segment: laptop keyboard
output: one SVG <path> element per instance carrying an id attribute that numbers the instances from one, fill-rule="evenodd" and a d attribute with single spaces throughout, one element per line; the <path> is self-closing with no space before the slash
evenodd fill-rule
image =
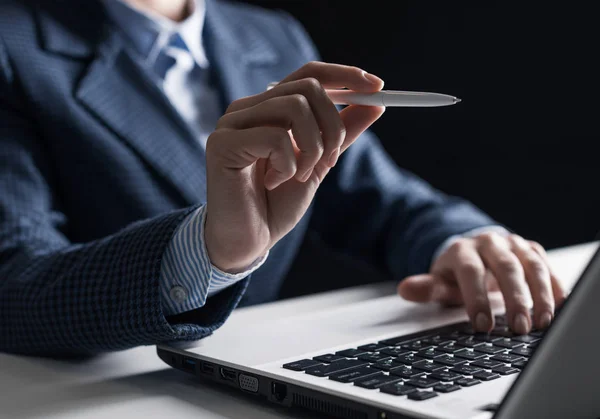
<path id="1" fill-rule="evenodd" d="M 469 323 L 461 323 L 410 335 L 404 335 L 336 352 L 284 364 L 283 368 L 343 383 L 351 383 L 366 390 L 377 391 L 396 396 L 404 396 L 413 401 L 427 400 L 443 393 L 448 393 L 517 373 L 524 368 L 543 337 L 543 331 L 533 330 L 529 335 L 514 335 L 507 326 L 505 316 L 496 316 L 495 328 L 488 334 L 476 333 Z"/>

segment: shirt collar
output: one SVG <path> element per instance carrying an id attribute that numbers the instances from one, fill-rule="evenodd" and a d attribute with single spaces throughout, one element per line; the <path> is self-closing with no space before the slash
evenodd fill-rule
<path id="1" fill-rule="evenodd" d="M 183 39 L 196 63 L 201 67 L 208 67 L 208 62 L 202 42 L 202 35 L 206 11 L 205 0 L 188 0 L 194 11 L 184 21 L 175 22 L 156 13 L 139 9 L 122 0 L 104 0 L 107 12 L 115 23 L 122 31 L 137 51 L 145 59 L 151 62 L 155 60 L 158 53 L 165 45 L 172 34 L 177 32 Z"/>

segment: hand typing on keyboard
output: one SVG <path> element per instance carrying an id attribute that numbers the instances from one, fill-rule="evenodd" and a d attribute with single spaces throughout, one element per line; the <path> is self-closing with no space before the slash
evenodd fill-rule
<path id="1" fill-rule="evenodd" d="M 515 333 L 524 334 L 529 332 L 533 326 L 542 329 L 548 326 L 553 319 L 555 308 L 561 304 L 565 297 L 565 292 L 548 263 L 547 256 L 542 246 L 535 242 L 528 241 L 517 235 L 503 235 L 496 233 L 485 233 L 474 237 L 458 239 L 434 261 L 428 274 L 410 276 L 399 283 L 398 292 L 405 299 L 417 302 L 437 302 L 447 305 L 464 305 L 476 330 L 487 333 L 495 326 L 488 297 L 489 292 L 501 292 L 506 306 L 506 314 L 509 325 Z M 533 319 L 527 304 L 529 295 L 533 302 Z"/>

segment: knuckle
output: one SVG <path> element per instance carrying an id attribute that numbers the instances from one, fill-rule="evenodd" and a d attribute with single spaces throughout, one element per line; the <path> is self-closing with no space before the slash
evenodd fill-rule
<path id="1" fill-rule="evenodd" d="M 536 277 L 545 279 L 549 276 L 549 272 L 546 265 L 537 257 L 530 255 L 525 258 L 524 261 L 532 275 L 536 276 Z"/>
<path id="2" fill-rule="evenodd" d="M 457 254 L 461 253 L 467 249 L 469 247 L 470 243 L 470 239 L 464 238 L 459 238 L 452 243 L 448 249 L 451 253 Z"/>
<path id="3" fill-rule="evenodd" d="M 502 276 L 507 276 L 511 277 L 515 276 L 520 273 L 519 265 L 515 259 L 511 257 L 507 256 L 503 256 L 498 259 L 495 264 L 497 273 Z"/>
<path id="4" fill-rule="evenodd" d="M 302 80 L 302 82 L 303 88 L 310 93 L 319 93 L 324 92 L 324 90 L 320 82 L 316 78 L 312 77 L 308 77 Z"/>
<path id="5" fill-rule="evenodd" d="M 457 268 L 457 272 L 460 277 L 469 280 L 475 281 L 481 279 L 485 273 L 484 267 L 479 264 L 471 262 L 467 262 L 462 264 Z"/>
<path id="6" fill-rule="evenodd" d="M 496 242 L 497 242 L 498 238 L 500 237 L 497 232 L 491 231 L 489 232 L 485 232 L 478 236 L 478 238 L 482 243 L 487 244 L 492 244 Z"/>
<path id="7" fill-rule="evenodd" d="M 293 108 L 294 112 L 298 113 L 301 115 L 308 115 L 311 111 L 310 105 L 307 99 L 304 95 L 300 94 L 294 94 L 289 96 L 290 103 Z"/>

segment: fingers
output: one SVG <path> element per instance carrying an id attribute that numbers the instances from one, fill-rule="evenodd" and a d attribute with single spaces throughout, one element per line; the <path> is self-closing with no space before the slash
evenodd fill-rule
<path id="1" fill-rule="evenodd" d="M 398 294 L 406 300 L 421 303 L 438 302 L 444 305 L 461 305 L 463 301 L 461 293 L 457 286 L 454 283 L 443 280 L 440 276 L 431 274 L 425 274 L 421 275 L 416 275 L 408 277 L 401 281 L 398 286 Z"/>
<path id="2" fill-rule="evenodd" d="M 482 260 L 475 246 L 474 241 L 466 239 L 457 241 L 440 257 L 440 263 L 445 269 L 449 269 L 452 273 L 461 291 L 466 310 L 473 323 L 473 327 L 480 332 L 488 332 L 493 326 L 493 318 L 489 301 L 487 286 L 485 280 L 486 269 Z"/>
<path id="3" fill-rule="evenodd" d="M 347 88 L 355 91 L 366 92 L 374 92 L 383 89 L 384 82 L 378 77 L 368 73 L 358 67 L 335 64 L 314 61 L 308 63 L 282 80 L 279 84 L 287 83 L 296 80 L 307 78 L 316 78 L 324 88 Z"/>
<path id="4" fill-rule="evenodd" d="M 260 94 L 240 99 L 232 103 L 228 109 L 228 112 L 233 112 L 255 106 L 270 99 L 291 95 L 301 95 L 306 98 L 320 130 L 323 143 L 323 153 L 322 158 L 326 164 L 333 168 L 340 153 L 340 148 L 344 141 L 346 134 L 346 129 L 336 107 L 327 95 L 325 90 L 316 78 L 309 77 L 279 85 L 267 91 Z"/>
<path id="5" fill-rule="evenodd" d="M 520 261 L 523 267 L 534 305 L 534 323 L 537 328 L 544 328 L 548 327 L 552 319 L 555 307 L 550 274 L 549 270 L 545 262 L 529 243 L 519 236 L 511 235 L 509 239 L 513 251 Z"/>
<path id="6" fill-rule="evenodd" d="M 299 94 L 271 98 L 252 107 L 238 111 L 225 114 L 219 121 L 217 128 L 238 129 L 245 129 L 262 126 L 275 126 L 287 130 L 291 130 L 298 149 L 296 178 L 302 182 L 306 181 L 310 176 L 314 167 L 323 155 L 324 148 L 319 128 L 306 97 Z"/>
<path id="7" fill-rule="evenodd" d="M 554 299 L 555 303 L 555 307 L 560 307 L 563 303 L 565 299 L 567 294 L 559 278 L 555 275 L 551 266 L 546 252 L 544 248 L 538 243 L 533 241 L 528 242 L 532 248 L 544 261 L 550 273 L 551 282 Z"/>
<path id="8" fill-rule="evenodd" d="M 363 106 L 353 105 L 345 108 L 340 112 L 340 115 L 346 130 L 346 134 L 345 139 L 341 147 L 341 152 L 343 152 L 367 129 L 385 113 L 385 107 Z"/>
<path id="9" fill-rule="evenodd" d="M 504 298 L 509 325 L 517 334 L 524 334 L 529 332 L 532 324 L 527 303 L 529 294 L 528 285 L 526 281 L 524 269 L 520 261 L 511 249 L 507 240 L 498 234 L 492 233 L 479 236 L 477 240 L 480 254 L 487 268 L 491 270 L 496 278 L 500 289 Z"/>
<path id="10" fill-rule="evenodd" d="M 255 127 L 242 130 L 231 130 L 225 129 L 215 131 L 209 138 L 207 142 L 207 159 L 217 159 L 221 167 L 225 169 L 238 170 L 244 169 L 259 159 L 268 159 L 269 167 L 264 178 L 265 187 L 270 190 L 275 188 L 295 175 L 297 170 L 295 153 L 288 133 L 285 129 L 272 127 Z"/>

